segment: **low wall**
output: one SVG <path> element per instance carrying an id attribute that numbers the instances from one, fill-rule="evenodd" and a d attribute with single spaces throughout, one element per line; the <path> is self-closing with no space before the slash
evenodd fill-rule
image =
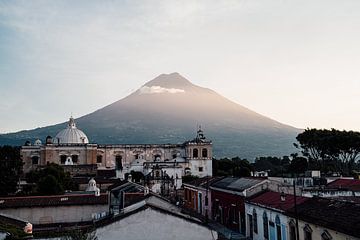
<path id="1" fill-rule="evenodd" d="M 19 208 L 15 208 L 1 209 L 1 213 L 23 219 L 33 224 L 37 225 L 42 224 L 58 223 L 81 222 L 94 220 L 93 219 L 96 213 L 97 215 L 108 212 L 108 204 L 103 204 L 101 205 L 88 205 L 66 206 L 37 207 Z"/>

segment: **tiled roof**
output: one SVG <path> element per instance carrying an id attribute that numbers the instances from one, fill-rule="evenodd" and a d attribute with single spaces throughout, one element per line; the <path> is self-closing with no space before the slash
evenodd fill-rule
<path id="1" fill-rule="evenodd" d="M 95 196 L 94 194 L 88 194 L 66 195 L 42 196 L 17 197 L 0 198 L 0 209 L 12 208 L 35 207 L 61 206 L 78 205 L 87 205 L 108 204 L 108 195 L 104 193 L 99 196 Z"/>
<path id="2" fill-rule="evenodd" d="M 216 182 L 220 180 L 225 177 L 213 177 L 207 176 L 209 177 L 205 177 L 197 179 L 196 179 L 188 183 L 184 183 L 184 185 L 187 185 L 197 187 L 205 188 L 209 187 Z"/>
<path id="3" fill-rule="evenodd" d="M 334 188 L 345 189 L 353 191 L 360 191 L 360 180 L 354 179 L 338 179 L 330 183 L 325 187 L 330 188 Z"/>
<path id="4" fill-rule="evenodd" d="M 315 197 L 308 200 L 297 206 L 298 218 L 304 221 L 328 228 L 342 233 L 357 237 L 360 237 L 360 204 L 351 202 L 340 201 L 332 199 Z M 291 216 L 295 216 L 294 209 L 290 209 L 288 212 Z"/>
<path id="5" fill-rule="evenodd" d="M 294 207 L 294 204 L 295 200 L 294 195 L 285 194 L 285 200 L 281 202 L 281 194 L 278 192 L 276 192 L 267 191 L 262 193 L 258 194 L 251 198 L 246 201 L 249 203 L 259 205 L 264 207 L 281 211 L 286 211 Z M 309 199 L 309 198 L 298 196 L 297 195 L 296 200 L 297 204 L 303 203 L 304 202 Z"/>
<path id="6" fill-rule="evenodd" d="M 214 183 L 212 186 L 213 187 L 220 189 L 235 191 L 237 191 L 241 192 L 258 184 L 266 180 L 262 179 L 256 178 L 241 178 L 227 177 Z"/>

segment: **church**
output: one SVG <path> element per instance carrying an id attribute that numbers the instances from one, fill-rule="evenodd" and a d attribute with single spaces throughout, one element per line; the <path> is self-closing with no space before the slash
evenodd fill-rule
<path id="1" fill-rule="evenodd" d="M 195 138 L 180 144 L 111 144 L 111 145 L 91 143 L 84 132 L 77 128 L 74 117 L 71 117 L 66 128 L 62 130 L 54 137 L 48 136 L 44 143 L 38 139 L 32 144 L 28 141 L 21 149 L 21 156 L 24 163 L 24 173 L 28 172 L 51 163 L 62 165 L 66 171 L 69 171 L 73 176 L 78 175 L 93 174 L 99 172 L 109 172 L 114 173 L 115 177 L 122 179 L 129 179 L 131 172 L 139 172 L 148 177 L 154 180 L 167 178 L 172 179 L 176 188 L 180 188 L 182 183 L 182 177 L 186 175 L 191 175 L 201 177 L 208 176 L 212 176 L 212 142 L 205 137 L 201 128 L 199 127 Z"/>

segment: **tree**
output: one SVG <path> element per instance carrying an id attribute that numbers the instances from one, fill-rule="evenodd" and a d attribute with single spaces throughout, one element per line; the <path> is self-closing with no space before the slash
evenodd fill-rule
<path id="1" fill-rule="evenodd" d="M 6 196 L 10 194 L 14 194 L 17 190 L 18 183 L 22 172 L 22 166 L 23 164 L 20 157 L 20 151 L 19 147 L 4 146 L 0 148 L 0 187 L 1 191 L 0 192 L 0 196 Z"/>
<path id="2" fill-rule="evenodd" d="M 78 186 L 74 183 L 69 173 L 65 172 L 61 166 L 52 163 L 44 168 L 36 170 L 30 171 L 26 176 L 27 182 L 36 184 L 36 188 L 35 193 L 44 195 L 61 194 L 66 190 L 77 190 Z"/>
<path id="3" fill-rule="evenodd" d="M 39 194 L 44 195 L 53 195 L 62 194 L 64 191 L 63 187 L 53 175 L 48 175 L 42 178 L 41 178 L 37 184 L 37 189 Z"/>
<path id="4" fill-rule="evenodd" d="M 298 174 L 303 173 L 307 170 L 308 170 L 308 160 L 304 157 L 299 156 L 296 154 L 295 154 L 288 168 L 288 172 L 293 173 L 294 173 Z"/>
<path id="5" fill-rule="evenodd" d="M 246 159 L 242 159 L 238 157 L 235 157 L 231 159 L 226 158 L 218 160 L 213 159 L 213 175 L 216 176 L 227 176 L 242 177 L 246 177 L 251 175 L 252 166 L 251 165 Z"/>
<path id="6" fill-rule="evenodd" d="M 297 148 L 301 149 L 304 156 L 309 158 L 309 162 L 319 161 L 322 172 L 323 171 L 340 171 L 344 174 L 349 175 L 360 158 L 360 133 L 352 131 L 341 131 L 334 129 L 329 130 L 325 129 L 306 129 L 304 132 L 299 134 L 296 138 L 299 144 L 294 144 Z"/>

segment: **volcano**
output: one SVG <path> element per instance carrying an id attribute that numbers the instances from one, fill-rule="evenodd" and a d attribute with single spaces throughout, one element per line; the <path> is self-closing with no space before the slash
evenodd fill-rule
<path id="1" fill-rule="evenodd" d="M 251 160 L 259 156 L 280 156 L 287 155 L 297 150 L 292 145 L 296 136 L 301 130 L 278 122 L 255 112 L 247 108 L 229 100 L 212 90 L 195 85 L 178 73 L 162 74 L 139 88 L 137 91 L 126 97 L 94 112 L 76 119 L 77 126 L 85 132 L 92 143 L 105 144 L 120 144 L 175 143 L 180 143 L 193 138 L 198 126 L 202 126 L 207 138 L 213 140 L 214 153 L 215 157 L 231 157 L 238 156 Z M 38 138 L 44 140 L 48 135 L 53 136 L 62 129 L 66 127 L 67 121 L 60 124 L 29 130 L 0 135 L 0 144 L 22 145 L 27 140 L 33 141 Z"/>

